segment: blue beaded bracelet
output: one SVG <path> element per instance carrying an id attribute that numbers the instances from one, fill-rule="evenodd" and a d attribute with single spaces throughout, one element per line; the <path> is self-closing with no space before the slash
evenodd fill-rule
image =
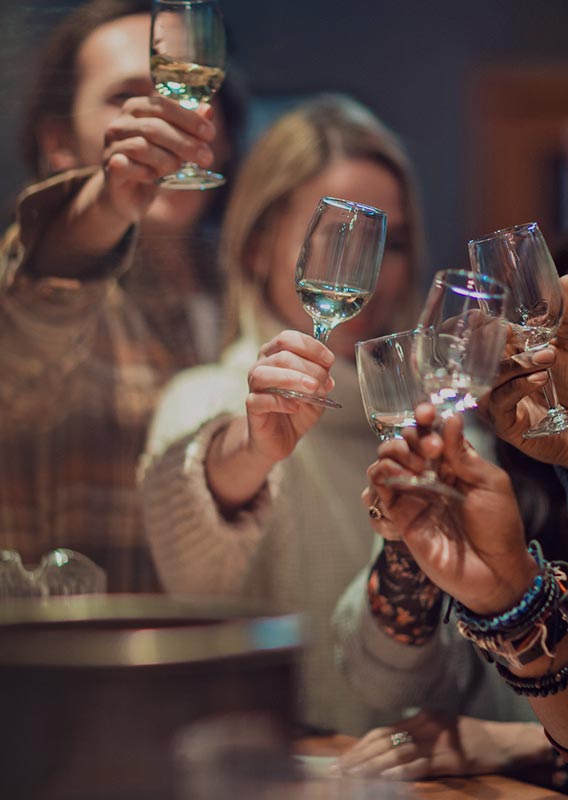
<path id="1" fill-rule="evenodd" d="M 534 557 L 537 564 L 543 571 L 535 576 L 533 582 L 516 606 L 501 614 L 485 617 L 475 614 L 460 603 L 456 601 L 454 605 L 458 619 L 466 625 L 472 631 L 487 633 L 517 635 L 523 631 L 518 628 L 525 628 L 530 626 L 536 617 L 540 616 L 546 608 L 552 604 L 557 596 L 557 590 L 554 578 L 554 567 L 544 560 L 540 546 L 537 542 L 532 541 L 528 549 L 530 554 Z"/>

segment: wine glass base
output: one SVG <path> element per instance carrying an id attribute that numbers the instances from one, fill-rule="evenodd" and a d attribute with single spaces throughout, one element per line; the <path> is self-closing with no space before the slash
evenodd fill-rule
<path id="1" fill-rule="evenodd" d="M 522 437 L 526 439 L 537 438 L 561 433 L 568 430 L 568 411 L 560 406 L 549 410 L 544 418 L 538 423 L 523 433 Z"/>
<path id="2" fill-rule="evenodd" d="M 312 404 L 329 408 L 339 409 L 343 407 L 341 404 L 329 397 L 318 395 L 311 395 L 290 389 L 274 388 L 269 388 L 263 391 L 267 393 L 276 394 L 289 399 L 298 400 Z"/>
<path id="3" fill-rule="evenodd" d="M 191 165 L 184 165 L 178 172 L 162 176 L 158 181 L 159 185 L 163 188 L 178 190 L 204 190 L 221 186 L 225 184 L 226 180 L 223 175 Z"/>
<path id="4" fill-rule="evenodd" d="M 434 478 L 422 475 L 423 476 L 404 477 L 400 476 L 387 479 L 383 482 L 389 487 L 403 491 L 411 491 L 415 494 L 421 494 L 428 495 L 435 494 L 454 501 L 463 502 L 464 496 L 459 490 Z"/>

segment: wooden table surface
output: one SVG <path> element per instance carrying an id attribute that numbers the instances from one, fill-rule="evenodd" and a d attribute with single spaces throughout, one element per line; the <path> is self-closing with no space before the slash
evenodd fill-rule
<path id="1" fill-rule="evenodd" d="M 556 792 L 499 775 L 482 775 L 482 776 L 447 778 L 409 783 L 409 800 L 560 800 L 567 796 Z M 300 740 L 295 748 L 297 753 L 306 755 L 337 756 L 354 743 L 355 739 L 347 736 L 337 735 L 329 737 L 314 737 Z M 325 792 L 316 796 L 325 800 Z"/>

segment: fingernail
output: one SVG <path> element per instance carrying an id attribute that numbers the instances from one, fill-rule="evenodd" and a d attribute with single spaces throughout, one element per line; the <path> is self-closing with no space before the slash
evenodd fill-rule
<path id="1" fill-rule="evenodd" d="M 308 376 L 304 376 L 302 379 L 302 383 L 305 388 L 311 391 L 315 391 L 318 387 L 318 383 L 316 379 L 312 377 Z"/>
<path id="2" fill-rule="evenodd" d="M 335 360 L 335 356 L 334 355 L 327 347 L 323 354 L 322 360 L 324 364 L 331 366 Z"/>
<path id="3" fill-rule="evenodd" d="M 533 364 L 540 365 L 546 364 L 550 363 L 554 361 L 554 351 L 549 348 L 545 348 L 545 349 L 535 352 L 531 356 L 531 360 Z"/>
<path id="4" fill-rule="evenodd" d="M 539 384 L 547 382 L 548 377 L 548 372 L 536 372 L 527 376 L 527 381 L 531 383 Z"/>

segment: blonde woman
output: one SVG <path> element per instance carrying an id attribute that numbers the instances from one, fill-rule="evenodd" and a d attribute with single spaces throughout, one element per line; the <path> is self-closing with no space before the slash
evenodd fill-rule
<path id="1" fill-rule="evenodd" d="M 373 723 L 366 708 L 334 669 L 334 652 L 329 621 L 338 598 L 357 572 L 370 560 L 372 544 L 367 514 L 359 505 L 360 487 L 375 448 L 361 404 L 354 361 L 354 342 L 411 325 L 416 317 L 416 295 L 422 252 L 422 227 L 410 167 L 400 144 L 369 110 L 345 96 L 320 96 L 284 115 L 259 141 L 244 164 L 233 191 L 224 228 L 224 261 L 229 293 L 227 316 L 229 342 L 220 365 L 184 371 L 168 389 L 155 417 L 144 464 L 143 499 L 148 534 L 161 580 L 167 591 L 259 599 L 272 609 L 307 612 L 309 646 L 304 657 L 301 702 L 302 721 L 359 734 Z M 318 200 L 326 194 L 380 207 L 389 215 L 387 243 L 376 294 L 359 316 L 341 325 L 331 336 L 331 350 L 310 337 L 311 322 L 294 292 L 294 268 L 304 234 Z M 318 407 L 264 393 L 269 386 L 333 393 L 344 408 L 324 413 Z"/>

